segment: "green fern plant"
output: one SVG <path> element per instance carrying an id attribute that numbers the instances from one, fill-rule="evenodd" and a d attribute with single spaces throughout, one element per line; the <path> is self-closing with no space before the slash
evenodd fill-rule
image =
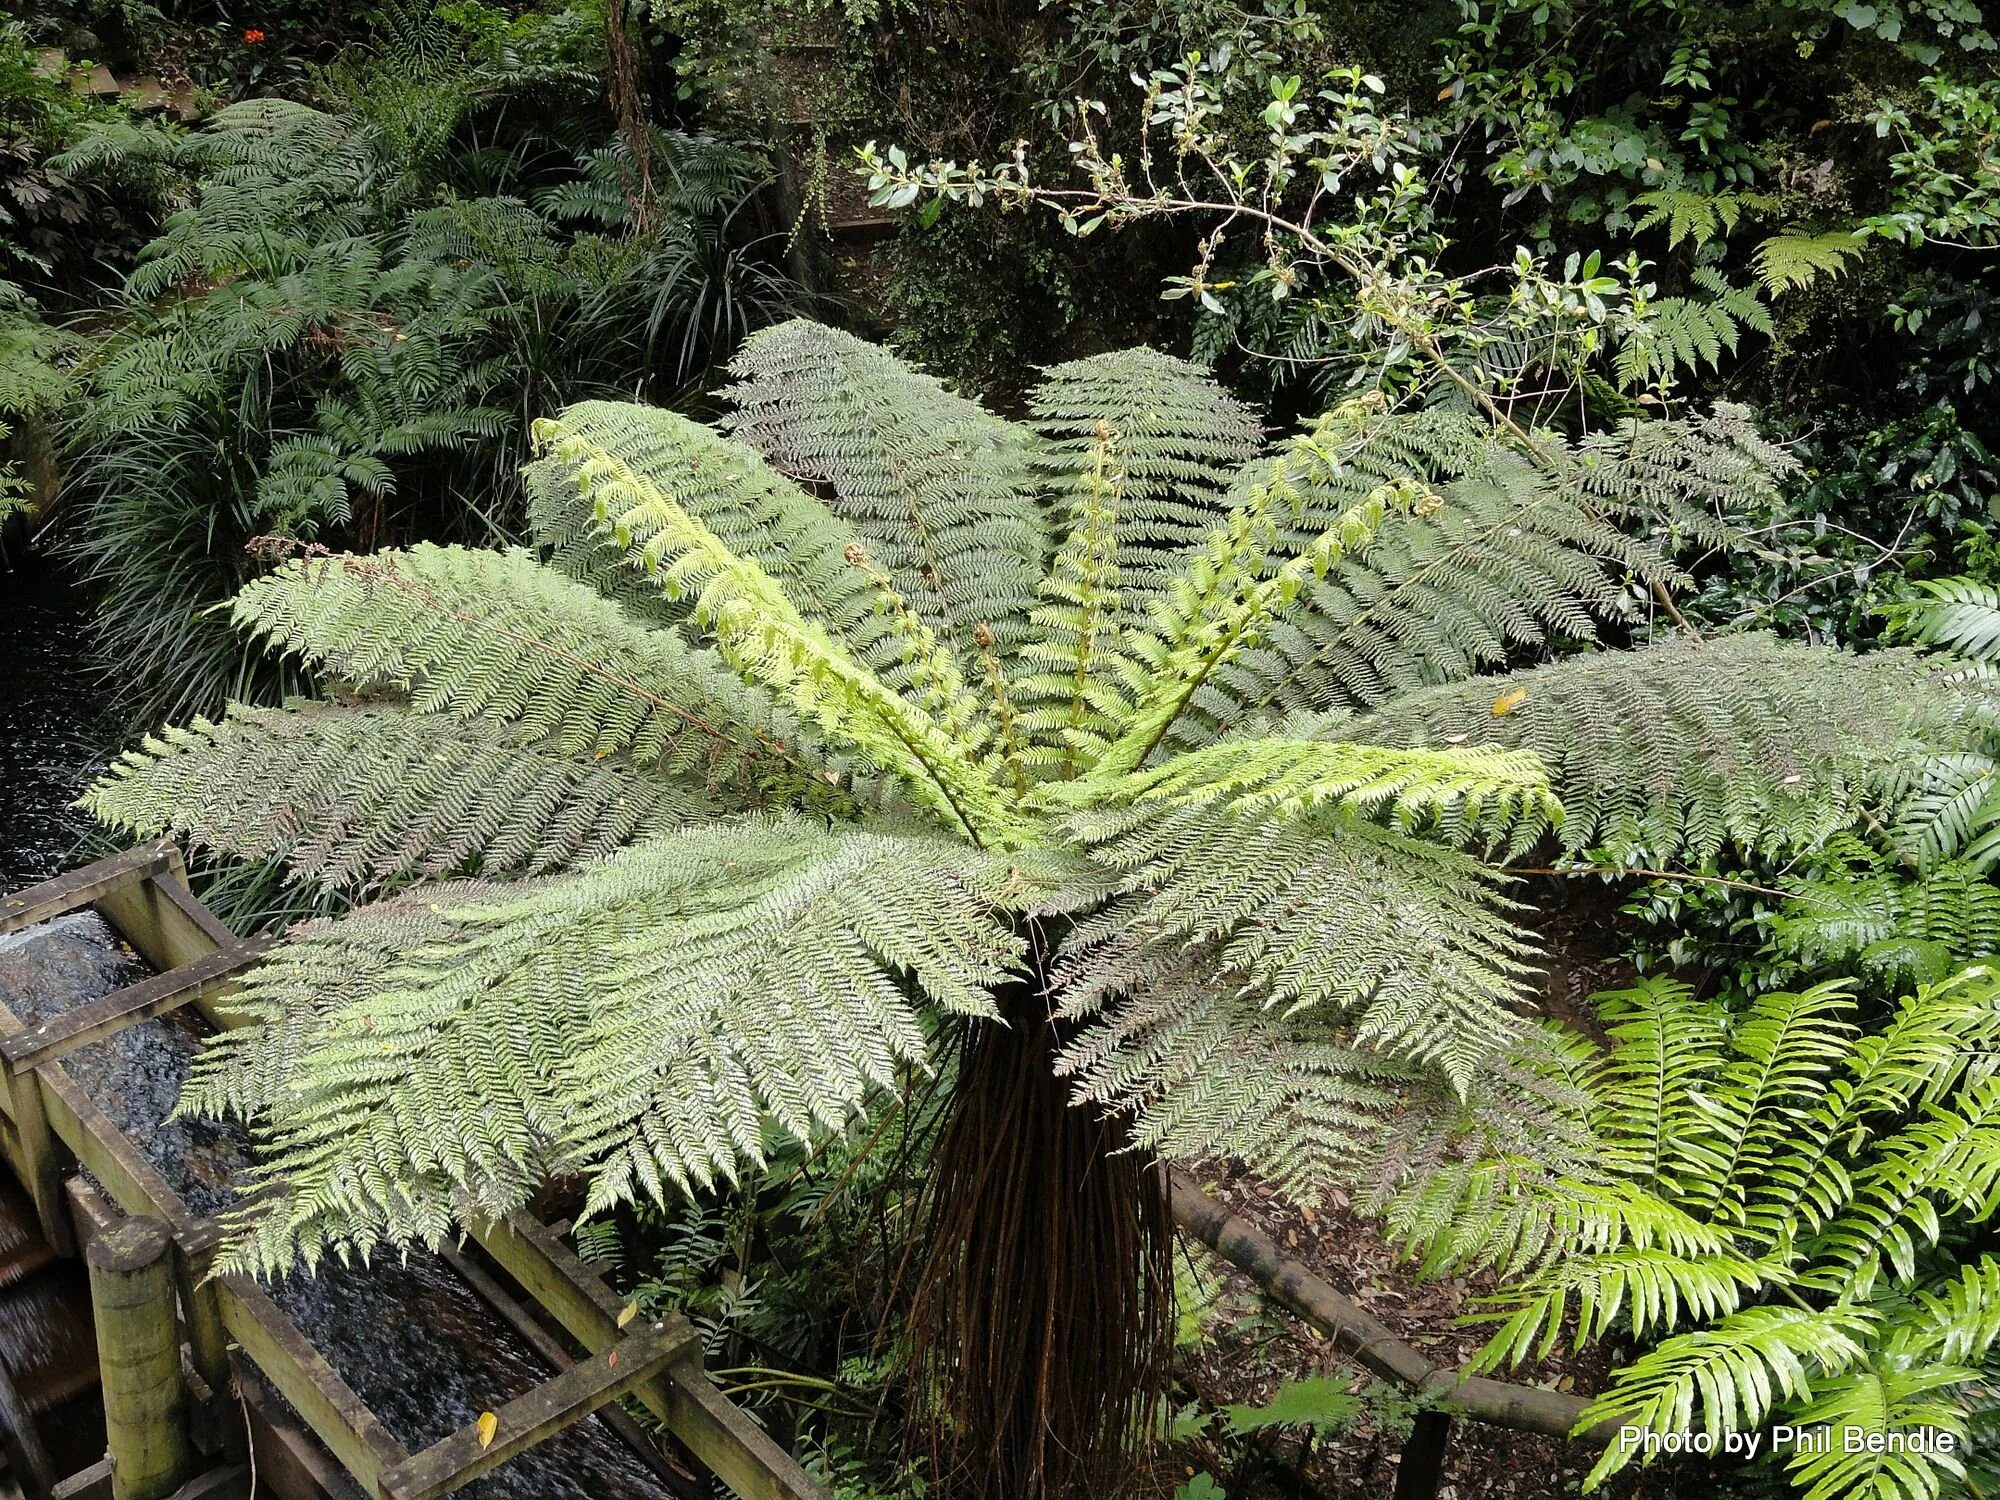
<path id="1" fill-rule="evenodd" d="M 1981 1460 L 1963 1449 L 1998 1364 L 2000 1260 L 1980 1252 L 1975 1234 L 2000 1205 L 2000 1085 L 1992 1050 L 2000 1031 L 2000 980 L 1980 966 L 1913 992 L 1880 1030 L 1866 1030 L 1849 980 L 1761 996 L 1733 1019 L 1670 978 L 1596 997 L 1607 1050 L 1567 1054 L 1585 1085 L 1573 1124 L 1597 1140 L 1589 1172 L 1550 1176 L 1521 1158 L 1476 1153 L 1391 1196 L 1387 1217 L 1437 1272 L 1487 1265 L 1507 1280 L 1484 1317 L 1501 1325 L 1475 1363 L 1485 1368 L 1615 1336 L 1643 1343 L 1584 1414 L 1582 1426 L 1611 1421 L 1643 1432 L 1704 1431 L 1716 1442 L 1777 1423 L 1834 1429 L 1830 1453 L 1806 1447 L 1778 1456 L 1807 1500 L 1865 1494 L 1900 1500 L 1980 1491 L 1958 1484 Z M 1592 1485 L 1631 1462 L 1641 1445 L 1612 1442 L 1591 1475 Z M 1918 1430 L 1951 1438 L 1944 1450 L 1907 1451 Z"/>
<path id="2" fill-rule="evenodd" d="M 679 385 L 791 305 L 792 291 L 737 222 L 736 209 L 762 178 L 753 155 L 710 138 L 662 134 L 660 210 L 645 233 L 617 223 L 572 230 L 559 215 L 507 193 L 466 199 L 427 187 L 441 141 L 414 140 L 439 122 L 421 89 L 407 130 L 366 114 L 333 114 L 283 99 L 251 99 L 217 111 L 192 133 L 126 120 L 92 129 L 60 161 L 78 177 L 144 171 L 167 183 L 168 214 L 103 321 L 64 427 L 72 461 L 67 540 L 101 588 L 105 631 L 146 713 L 216 710 L 224 698 L 262 685 L 267 700 L 282 696 L 263 662 L 241 648 L 216 609 L 255 572 L 243 544 L 259 534 L 369 548 L 410 536 L 485 539 L 512 534 L 519 507 L 520 426 L 547 402 Z M 487 89 L 439 62 L 438 88 Z"/>
<path id="3" fill-rule="evenodd" d="M 1861 657 L 1759 637 L 1592 650 L 1632 621 L 1627 578 L 1670 580 L 1671 563 L 1610 523 L 1631 515 L 1661 533 L 1767 471 L 1738 413 L 1635 429 L 1576 445 L 1554 478 L 1467 416 L 1358 400 L 1278 442 L 1199 370 L 1147 350 L 1096 356 L 1049 370 L 1022 423 L 1004 421 L 850 337 L 800 323 L 753 337 L 735 367 L 730 432 L 629 403 L 584 402 L 539 425 L 528 482 L 545 555 L 446 548 L 298 557 L 238 594 L 235 621 L 261 644 L 340 686 L 336 702 L 231 713 L 148 741 L 94 787 L 88 806 L 114 827 L 290 865 L 366 904 L 291 932 L 234 998 L 246 1021 L 206 1057 L 182 1107 L 245 1116 L 269 1144 L 268 1193 L 238 1215 L 226 1262 L 262 1270 L 448 1234 L 467 1217 L 505 1213 L 557 1171 L 586 1178 L 591 1212 L 754 1171 L 772 1133 L 813 1142 L 955 1051 L 931 1247 L 911 1317 L 918 1383 L 987 1493 L 1098 1482 L 1149 1412 L 1161 1353 L 1164 1204 L 1143 1156 L 1240 1156 L 1301 1189 L 1384 1152 L 1420 1098 L 1450 1113 L 1513 1077 L 1536 960 L 1499 858 L 1552 833 L 1575 847 L 1629 836 L 1666 861 L 1733 841 L 1771 851 L 1809 846 L 1857 815 L 1913 748 L 1957 749 L 1979 730 L 1977 695 L 1911 652 Z M 1092 1372 L 996 1401 L 974 1366 Z M 1562 646 L 1560 660 L 1508 673 L 1509 658 Z M 1065 1271 L 1088 1243 L 1103 1279 Z"/>

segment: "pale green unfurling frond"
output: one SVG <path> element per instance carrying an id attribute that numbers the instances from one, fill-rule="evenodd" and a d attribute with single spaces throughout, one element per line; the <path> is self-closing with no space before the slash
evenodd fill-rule
<path id="1" fill-rule="evenodd" d="M 1398 826 L 1417 830 L 1449 811 L 1454 826 L 1473 829 L 1497 841 L 1524 819 L 1539 828 L 1560 820 L 1561 812 L 1540 760 L 1529 752 L 1484 746 L 1410 750 L 1312 740 L 1242 739 L 1175 757 L 1152 771 L 1131 775 L 1098 791 L 1106 801 L 1124 803 L 1157 798 L 1191 805 L 1221 803 L 1240 812 L 1271 811 L 1289 819 L 1331 803 L 1369 815 L 1390 814 Z"/>
<path id="2" fill-rule="evenodd" d="M 937 698 L 929 708 L 898 693 L 846 649 L 824 625 L 802 613 L 778 581 L 750 558 L 738 555 L 668 489 L 679 471 L 670 470 L 657 481 L 600 444 L 595 419 L 576 429 L 566 419 L 538 424 L 539 443 L 590 491 L 602 522 L 670 595 L 695 597 L 698 618 L 739 671 L 776 691 L 831 738 L 858 750 L 880 769 L 899 778 L 934 815 L 978 844 L 1004 846 L 1021 838 L 1025 822 L 975 760 L 983 744 L 973 736 L 976 701 L 965 691 L 954 664 L 924 632 L 905 637 L 914 647 L 913 673 Z M 852 542 L 841 564 L 868 585 L 865 550 Z M 896 610 L 884 614 L 895 634 Z"/>
<path id="3" fill-rule="evenodd" d="M 1034 629 L 1021 654 L 1032 670 L 1016 684 L 1023 727 L 1037 746 L 1033 759 L 1060 764 L 1068 775 L 1091 763 L 1131 710 L 1137 674 L 1124 649 L 1124 633 L 1148 630 L 1151 602 L 1177 573 L 1176 551 L 1197 545 L 1223 514 L 1223 498 L 1236 473 L 1257 451 L 1258 427 L 1254 417 L 1195 366 L 1140 348 L 1078 361 L 1051 369 L 1030 400 L 1056 502 L 1060 546 L 1041 586 L 1043 601 L 1031 616 Z"/>

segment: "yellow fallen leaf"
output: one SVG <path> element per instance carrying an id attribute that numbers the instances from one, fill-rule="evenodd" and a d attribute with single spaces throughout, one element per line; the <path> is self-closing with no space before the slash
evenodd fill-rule
<path id="1" fill-rule="evenodd" d="M 616 1326 L 622 1329 L 632 1322 L 637 1312 L 636 1302 L 629 1302 L 623 1306 L 616 1320 Z"/>
<path id="2" fill-rule="evenodd" d="M 481 1413 L 477 1420 L 477 1430 L 481 1449 L 489 1448 L 494 1440 L 497 1431 L 498 1419 L 497 1414 L 489 1410 Z"/>
<path id="3" fill-rule="evenodd" d="M 1515 710 L 1525 701 L 1528 695 L 1526 688 L 1515 688 L 1504 693 L 1494 700 L 1491 707 L 1493 717 L 1503 717 Z"/>

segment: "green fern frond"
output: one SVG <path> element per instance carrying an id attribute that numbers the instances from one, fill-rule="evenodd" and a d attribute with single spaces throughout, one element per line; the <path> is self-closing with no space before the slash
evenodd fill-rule
<path id="1" fill-rule="evenodd" d="M 796 788 L 824 781 L 822 764 L 792 718 L 744 686 L 721 661 L 668 632 L 648 629 L 586 587 L 539 566 L 529 554 L 420 546 L 366 557 L 302 558 L 245 587 L 232 609 L 236 623 L 362 692 L 387 690 L 408 696 L 416 710 L 511 726 L 524 744 L 545 742 L 577 757 L 619 754 L 668 774 L 721 783 L 753 784 L 767 777 Z"/>
<path id="2" fill-rule="evenodd" d="M 1778 950 L 1811 967 L 1857 964 L 1863 972 L 1898 981 L 1935 982 L 1966 961 L 2000 955 L 2000 892 L 1979 869 L 1953 861 L 1914 877 L 1902 871 L 1865 867 L 1831 871 L 1798 886 L 1793 900 L 1774 922 L 1773 939 Z"/>
<path id="3" fill-rule="evenodd" d="M 1739 1310 L 1710 1329 L 1670 1337 L 1617 1374 L 1611 1387 L 1590 1403 L 1579 1428 L 1606 1421 L 1635 1426 L 1647 1433 L 1704 1432 L 1720 1452 L 1725 1435 L 1762 1427 L 1779 1401 L 1809 1400 L 1819 1371 L 1842 1372 L 1865 1359 L 1864 1342 L 1876 1316 L 1866 1308 L 1846 1307 L 1825 1311 L 1776 1306 Z M 1612 1442 L 1585 1481 L 1591 1486 L 1630 1463 L 1635 1448 Z"/>
<path id="4" fill-rule="evenodd" d="M 1678 1143 L 1698 1137 L 1703 1119 L 1694 1097 L 1697 1083 L 1712 1074 L 1723 1061 L 1726 1039 L 1712 1011 L 1696 1003 L 1690 986 L 1671 978 L 1653 977 L 1626 989 L 1597 996 L 1601 1019 L 1614 1047 L 1599 1069 L 1597 1092 L 1607 1101 L 1596 1124 L 1618 1169 L 1644 1184 L 1676 1189 L 1671 1173 Z"/>
<path id="5" fill-rule="evenodd" d="M 245 1114 L 284 1154 L 274 1199 L 250 1212 L 232 1263 L 268 1271 L 315 1259 L 327 1241 L 366 1253 L 383 1240 L 436 1242 L 465 1214 L 510 1212 L 552 1170 L 587 1174 L 591 1209 L 729 1177 L 762 1158 L 767 1125 L 808 1141 L 842 1126 L 867 1097 L 925 1058 L 925 1026 L 898 977 L 906 975 L 941 1013 L 990 1014 L 989 990 L 1017 961 L 1022 945 L 993 914 L 1008 869 L 949 839 L 777 821 L 738 822 L 668 835 L 569 876 L 506 887 L 446 886 L 306 929 L 251 975 L 234 1001 L 252 1021 L 205 1055 L 182 1108 Z"/>
<path id="6" fill-rule="evenodd" d="M 1106 1025 L 1134 1038 L 1130 1050 L 1144 1064 L 1149 1028 L 1178 1020 L 1157 1010 L 1152 988 L 1191 955 L 1257 1003 L 1293 1014 L 1323 1010 L 1327 1023 L 1347 1017 L 1355 1045 L 1434 1065 L 1463 1090 L 1481 1062 L 1521 1031 L 1515 1014 L 1534 948 L 1506 918 L 1494 873 L 1470 858 L 1336 811 L 1295 819 L 1150 800 L 1129 809 L 1097 809 L 1070 820 L 1085 849 L 1120 881 L 1126 895 L 1073 929 L 1057 976 L 1065 1013 L 1078 1018 L 1110 1012 Z M 1147 1063 L 1149 1086 L 1173 1082 L 1188 1090 L 1256 1087 L 1251 1080 L 1154 1074 Z"/>
<path id="7" fill-rule="evenodd" d="M 1987 1378 L 1983 1370 L 1933 1363 L 1921 1369 L 1858 1370 L 1815 1383 L 1815 1399 L 1798 1413 L 1799 1424 L 1831 1429 L 1828 1452 L 1795 1451 L 1785 1466 L 1803 1500 L 1933 1500 L 1943 1494 L 1947 1477 L 1965 1474 L 1962 1460 L 1937 1448 L 1937 1437 L 1948 1433 L 1963 1446 L 1969 1429 L 1960 1391 Z M 1921 1435 L 1924 1449 L 1916 1449 L 1899 1440 Z M 1849 1450 L 1850 1433 L 1864 1438 L 1859 1450 Z"/>
<path id="8" fill-rule="evenodd" d="M 1683 240 L 1690 240 L 1697 249 L 1734 231 L 1742 215 L 1765 212 L 1775 206 L 1775 200 L 1767 195 L 1729 191 L 1710 193 L 1683 186 L 1651 189 L 1633 196 L 1632 207 L 1643 211 L 1632 227 L 1635 234 L 1663 225 L 1667 227 L 1669 249 L 1677 248 Z"/>
<path id="9" fill-rule="evenodd" d="M 296 875 L 330 888 L 364 889 L 397 879 L 479 872 L 546 872 L 607 855 L 627 843 L 718 816 L 725 804 L 702 788 L 644 773 L 624 758 L 581 760 L 555 747 L 526 745 L 502 726 L 397 708 L 298 703 L 281 710 L 234 707 L 218 724 L 197 718 L 187 729 L 168 728 L 117 760 L 82 804 L 105 823 L 143 838 L 185 833 L 202 846 L 247 859 L 280 858 Z"/>
<path id="10" fill-rule="evenodd" d="M 1734 288 L 1711 268 L 1702 267 L 1691 278 L 1706 295 L 1666 297 L 1651 304 L 1644 319 L 1625 334 L 1614 359 L 1614 375 L 1619 386 L 1626 389 L 1670 381 L 1681 373 L 1696 374 L 1703 368 L 1719 369 L 1725 354 L 1734 355 L 1745 329 L 1769 335 L 1774 329 L 1770 313 L 1754 288 Z"/>
<path id="11" fill-rule="evenodd" d="M 2000 1077 L 1990 1077 L 1967 1088 L 1949 1103 L 1928 1104 L 1922 1118 L 1882 1139 L 1868 1168 L 1855 1174 L 1853 1195 L 1846 1209 L 1814 1237 L 1808 1249 L 1816 1264 L 1809 1282 L 1838 1296 L 1867 1295 L 1884 1272 L 1906 1281 L 1913 1273 L 1919 1248 L 1936 1244 L 1943 1229 L 1940 1210 L 1989 1213 L 2000 1184 Z"/>
<path id="12" fill-rule="evenodd" d="M 1194 365 L 1138 348 L 1065 364 L 1049 370 L 1029 403 L 1057 505 L 1060 546 L 1040 586 L 1044 601 L 1031 614 L 1033 633 L 1021 654 L 1030 671 L 1013 686 L 1033 761 L 1060 763 L 1070 774 L 1094 760 L 1130 714 L 1140 674 L 1120 644 L 1126 632 L 1148 633 L 1150 605 L 1177 573 L 1176 554 L 1199 543 L 1223 512 L 1223 499 L 1238 470 L 1255 456 L 1259 430 L 1255 418 Z"/>
<path id="13" fill-rule="evenodd" d="M 795 604 L 780 581 L 748 557 L 740 556 L 661 484 L 600 443 L 603 411 L 593 410 L 575 427 L 568 419 L 538 424 L 538 441 L 591 492 L 599 516 L 643 569 L 657 577 L 669 596 L 696 596 L 698 620 L 714 635 L 725 657 L 749 680 L 772 688 L 834 740 L 851 745 L 876 766 L 900 779 L 933 814 L 980 845 L 1006 847 L 1023 839 L 1026 824 L 991 777 L 974 763 L 981 748 L 976 700 L 965 690 L 954 665 L 922 630 L 914 637 L 917 670 L 937 689 L 936 713 L 898 693 Z M 842 565 L 865 578 L 866 553 L 857 541 L 843 554 Z M 884 611 L 894 630 L 896 612 Z"/>
<path id="14" fill-rule="evenodd" d="M 1916 639 L 1980 661 L 2000 661 L 2000 590 L 1970 578 L 1920 580 L 1917 585 L 1925 597 L 1898 603 L 1891 616 Z"/>
<path id="15" fill-rule="evenodd" d="M 1560 822 L 1561 812 L 1540 763 L 1531 752 L 1478 746 L 1425 750 L 1398 750 L 1366 745 L 1274 739 L 1242 739 L 1178 756 L 1156 769 L 1122 778 L 1109 786 L 1107 800 L 1118 804 L 1158 798 L 1193 805 L 1220 803 L 1240 812 L 1271 812 L 1288 819 L 1331 804 L 1371 816 L 1390 813 L 1399 827 L 1416 830 L 1450 812 L 1454 826 L 1474 828 L 1496 841 L 1525 819 L 1540 827 Z"/>
<path id="16" fill-rule="evenodd" d="M 1850 261 L 1861 253 L 1866 241 L 1850 230 L 1834 230 L 1815 233 L 1792 231 L 1764 239 L 1754 252 L 1752 265 L 1760 281 L 1774 295 L 1807 287 L 1822 278 L 1836 278 L 1847 273 Z"/>
<path id="17" fill-rule="evenodd" d="M 985 624 L 1004 647 L 1021 641 L 1049 550 L 1030 435 L 903 363 L 890 352 L 823 325 L 797 320 L 752 335 L 732 366 L 730 432 L 795 481 L 824 487 L 836 512 L 851 522 L 922 618 L 970 661 L 974 631 Z"/>
<path id="18" fill-rule="evenodd" d="M 1746 634 L 1703 641 L 1681 639 L 1626 655 L 1587 655 L 1502 677 L 1414 691 L 1361 717 L 1329 723 L 1324 737 L 1415 748 L 1488 741 L 1532 750 L 1541 758 L 1566 814 L 1558 834 L 1565 848 L 1635 847 L 1655 858 L 1703 859 L 1729 843 L 1777 851 L 1813 849 L 1849 823 L 1912 750 L 1969 742 L 1977 733 L 1977 705 L 1956 690 L 1939 664 L 1894 651 L 1864 656 Z"/>

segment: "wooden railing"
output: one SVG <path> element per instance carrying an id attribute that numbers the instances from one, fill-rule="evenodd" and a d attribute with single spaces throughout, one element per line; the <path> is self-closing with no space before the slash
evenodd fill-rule
<path id="1" fill-rule="evenodd" d="M 620 1299 L 549 1226 L 526 1214 L 468 1226 L 471 1237 L 586 1351 L 545 1381 L 493 1412 L 490 1432 L 473 1423 L 414 1455 L 404 1448 L 283 1310 L 249 1277 L 210 1274 L 222 1233 L 215 1220 L 198 1216 L 63 1068 L 63 1056 L 150 1018 L 193 1005 L 221 1028 L 233 1019 L 217 1006 L 266 945 L 238 938 L 190 893 L 178 851 L 160 843 L 115 856 L 0 900 L 0 937 L 92 906 L 156 971 L 147 978 L 31 1026 L 0 1005 L 0 1156 L 27 1188 L 49 1245 L 68 1255 L 123 1215 L 161 1220 L 171 1236 L 176 1300 L 194 1404 L 215 1407 L 245 1385 L 236 1358 L 285 1399 L 367 1500 L 429 1500 L 451 1492 L 628 1393 L 640 1400 L 698 1461 L 746 1500 L 824 1500 L 825 1490 L 703 1374 L 697 1333 L 678 1316 L 629 1327 Z M 112 1493 L 108 1461 L 58 1484 L 54 1494 L 75 1499 Z M 220 1469 L 177 1491 L 177 1500 L 234 1494 Z M 267 1486 L 303 1496 L 332 1494 L 333 1485 L 266 1474 Z M 68 1175 L 73 1162 L 87 1168 L 115 1208 Z M 545 1331 L 533 1342 L 548 1356 L 560 1352 Z M 446 1258 L 470 1278 L 485 1278 L 456 1255 Z M 210 1410 L 210 1429 L 228 1426 Z"/>

